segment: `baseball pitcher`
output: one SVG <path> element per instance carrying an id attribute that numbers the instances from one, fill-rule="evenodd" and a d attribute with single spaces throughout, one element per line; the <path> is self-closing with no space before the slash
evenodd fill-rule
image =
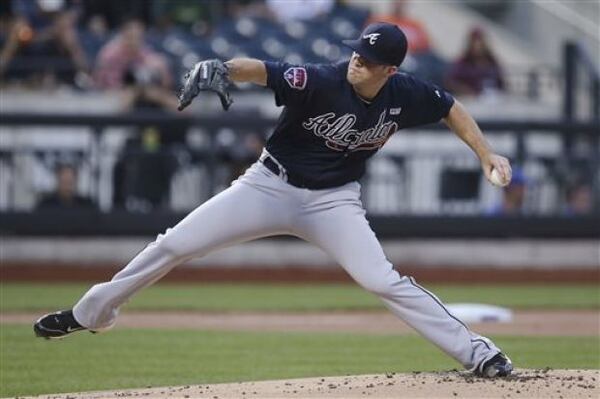
<path id="1" fill-rule="evenodd" d="M 75 331 L 100 331 L 114 326 L 121 306 L 138 291 L 156 282 L 173 268 L 191 258 L 204 256 L 214 250 L 256 238 L 284 234 L 294 235 L 323 249 L 362 287 L 379 296 L 389 310 L 476 375 L 487 377 L 508 376 L 512 370 L 511 361 L 492 341 L 472 331 L 449 311 L 436 296 L 418 284 L 412 277 L 399 274 L 387 259 L 365 216 L 358 181 L 364 173 L 366 161 L 375 154 L 397 130 L 442 121 L 478 155 L 485 175 L 489 180 L 493 171 L 507 183 L 511 180 L 511 169 L 507 159 L 494 153 L 475 122 L 462 105 L 444 90 L 397 71 L 407 51 L 407 41 L 403 32 L 394 25 L 376 22 L 368 26 L 358 39 L 343 42 L 355 51 L 350 59 L 332 65 L 298 65 L 241 58 L 224 62 L 215 59 L 199 62 L 186 76 L 186 83 L 180 95 L 180 109 L 186 108 L 201 91 L 213 91 L 219 96 L 225 111 L 233 103 L 227 88 L 231 82 L 248 82 L 267 87 L 274 92 L 276 105 L 284 107 L 277 124 L 260 158 L 227 189 L 198 207 L 175 226 L 159 236 L 108 282 L 95 285 L 71 309 L 42 316 L 34 325 L 34 331 L 40 337 L 61 338 Z"/>

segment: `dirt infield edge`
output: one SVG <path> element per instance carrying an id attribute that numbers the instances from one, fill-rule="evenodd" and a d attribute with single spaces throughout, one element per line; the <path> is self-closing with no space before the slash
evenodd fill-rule
<path id="1" fill-rule="evenodd" d="M 400 274 L 413 276 L 420 281 L 430 283 L 465 283 L 470 284 L 493 283 L 600 283 L 600 269 L 571 268 L 565 269 L 537 269 L 528 267 L 505 269 L 483 266 L 476 268 L 434 267 L 425 267 L 413 265 L 401 265 L 396 267 Z M 161 280 L 170 283 L 187 282 L 275 282 L 296 283 L 319 282 L 353 282 L 343 268 L 321 269 L 296 265 L 274 269 L 262 268 L 258 266 L 251 266 L 240 268 L 205 267 L 201 268 L 183 267 L 176 268 Z M 102 281 L 110 279 L 122 266 L 106 264 L 85 265 L 2 262 L 0 266 L 0 281 L 16 281 L 47 282 Z"/>

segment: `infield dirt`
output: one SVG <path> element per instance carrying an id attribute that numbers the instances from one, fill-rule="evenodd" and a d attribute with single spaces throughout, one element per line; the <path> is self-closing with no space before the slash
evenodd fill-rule
<path id="1" fill-rule="evenodd" d="M 141 397 L 164 398 L 172 397 L 183 398 L 209 398 L 213 399 L 236 398 L 419 398 L 588 398 L 600 398 L 599 377 L 600 370 L 534 370 L 520 369 L 508 378 L 491 380 L 473 377 L 471 373 L 460 371 L 429 373 L 387 374 L 313 378 L 204 385 L 196 385 L 96 392 L 45 395 L 38 398 L 92 399 L 105 398 Z"/>

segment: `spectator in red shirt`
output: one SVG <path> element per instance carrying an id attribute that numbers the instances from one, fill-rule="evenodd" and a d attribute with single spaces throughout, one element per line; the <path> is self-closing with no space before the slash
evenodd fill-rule
<path id="1" fill-rule="evenodd" d="M 478 28 L 473 28 L 469 34 L 466 49 L 460 58 L 452 65 L 446 78 L 445 85 L 454 95 L 469 95 L 476 96 L 481 94 L 487 90 L 504 90 L 504 82 L 501 69 L 495 57 L 492 52 L 482 29 Z"/>
<path id="2" fill-rule="evenodd" d="M 97 61 L 95 73 L 95 79 L 98 87 L 105 89 L 115 89 L 122 88 L 125 84 L 128 73 L 134 74 L 138 80 L 152 81 L 165 88 L 170 88 L 173 81 L 165 57 L 146 46 L 144 42 L 145 28 L 141 21 L 133 19 L 124 23 L 119 34 L 101 49 Z"/>

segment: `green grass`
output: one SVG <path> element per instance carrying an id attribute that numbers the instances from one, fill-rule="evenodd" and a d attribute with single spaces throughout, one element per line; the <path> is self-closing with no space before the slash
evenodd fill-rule
<path id="1" fill-rule="evenodd" d="M 292 311 L 347 310 L 378 310 L 383 308 L 377 298 L 354 284 L 208 284 L 178 285 L 158 284 L 143 291 L 133 298 L 127 308 L 138 310 L 188 310 L 211 311 Z M 486 303 L 515 308 L 560 308 L 564 309 L 577 308 L 600 308 L 600 296 L 597 285 L 505 285 L 425 285 L 446 302 L 469 302 Z M 0 312 L 51 310 L 71 307 L 92 284 L 43 284 L 1 283 L 0 288 Z"/>
<path id="2" fill-rule="evenodd" d="M 47 341 L 34 338 L 30 326 L 2 325 L 0 329 L 0 396 L 7 396 L 153 386 L 197 384 L 317 376 L 371 373 L 444 370 L 458 368 L 458 364 L 423 339 L 415 335 L 405 336 L 383 336 L 325 333 L 287 333 L 213 332 L 178 330 L 165 331 L 140 329 L 118 329 L 106 334 L 96 335 L 81 333 L 62 341 Z M 595 337 L 496 337 L 496 343 L 509 353 L 517 367 L 537 368 L 541 367 L 564 368 L 600 368 L 598 361 L 599 343 Z"/>

